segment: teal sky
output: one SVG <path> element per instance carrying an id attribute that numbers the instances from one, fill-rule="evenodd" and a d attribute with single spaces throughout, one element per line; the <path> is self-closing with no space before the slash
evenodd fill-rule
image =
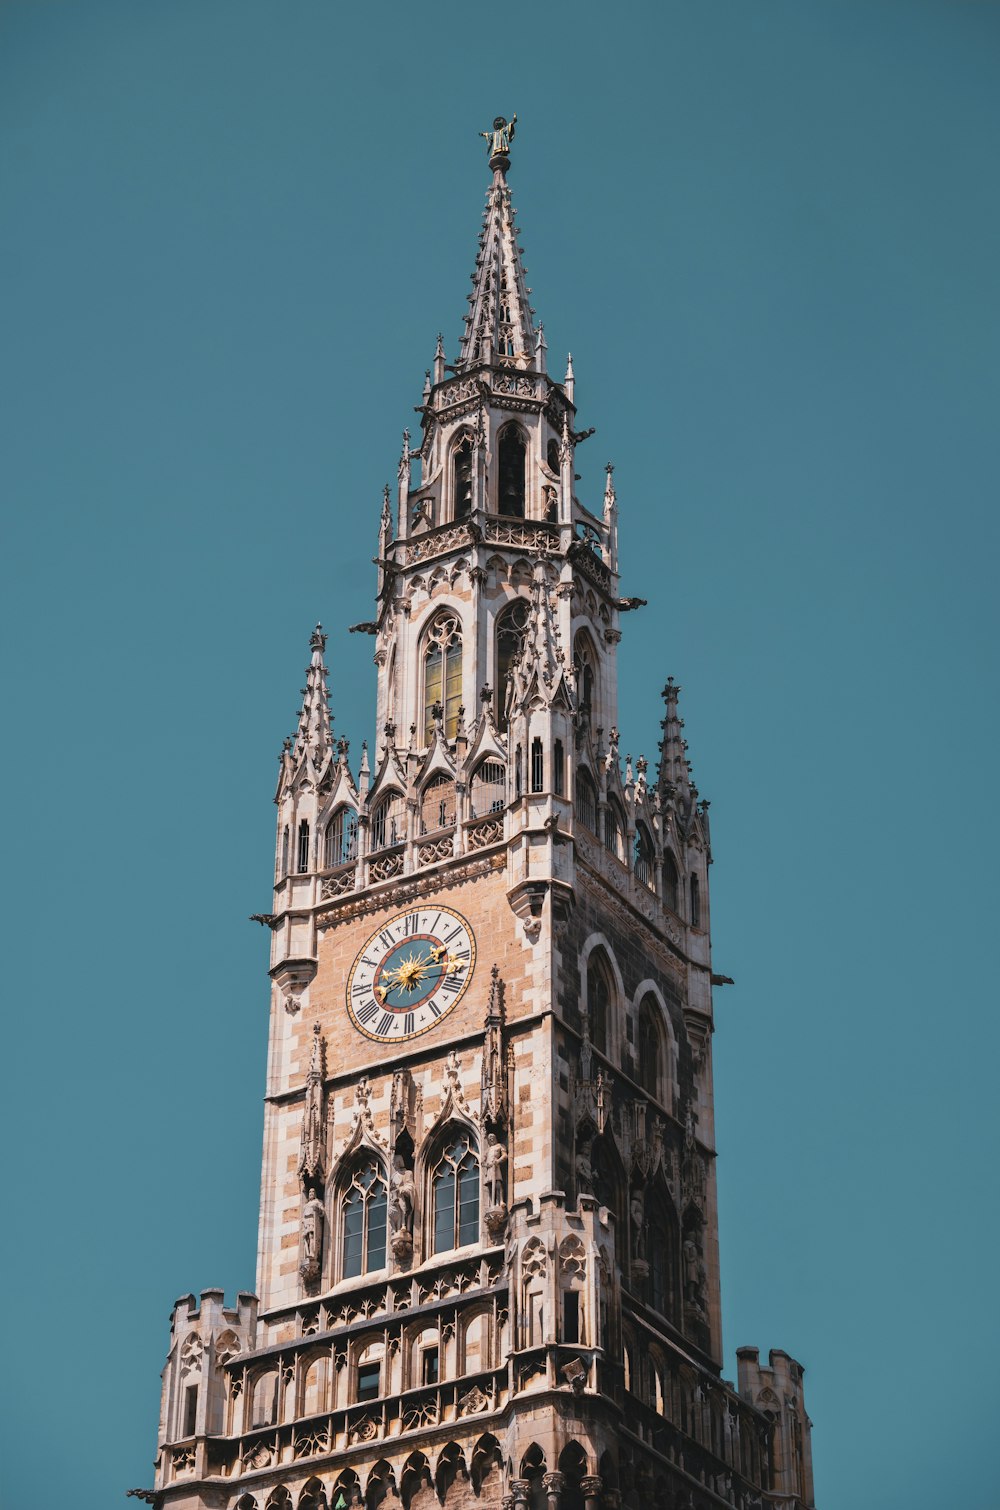
<path id="1" fill-rule="evenodd" d="M 370 5 L 252 0 L 8 0 L 0 9 L 0 414 L 4 549 L 7 984 L 4 1503 L 103 1510 L 152 1478 L 160 1379 L 173 1298 L 211 1285 L 253 1289 L 267 1010 L 266 937 L 246 917 L 270 906 L 276 754 L 295 717 L 312 624 L 329 627 L 335 720 L 357 756 L 374 720 L 371 644 L 345 627 L 371 615 L 378 509 L 440 328 L 454 354 L 488 179 L 479 133 L 498 112 L 519 114 L 512 188 L 553 371 L 573 350 L 581 424 L 599 427 L 580 455 L 583 497 L 598 498 L 606 458 L 617 464 L 624 591 L 650 601 L 625 623 L 620 684 L 623 748 L 655 758 L 663 680 L 678 679 L 698 787 L 712 800 L 714 960 L 738 984 L 718 994 L 715 1045 L 727 1376 L 738 1344 L 786 1348 L 806 1365 L 820 1510 L 992 1510 L 996 1505 L 994 1374 L 997 1340 L 997 495 L 1000 5 L 969 0 L 706 0 L 651 4 Z"/>

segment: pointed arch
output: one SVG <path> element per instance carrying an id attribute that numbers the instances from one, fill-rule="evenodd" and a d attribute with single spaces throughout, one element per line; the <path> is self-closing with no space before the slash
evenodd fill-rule
<path id="1" fill-rule="evenodd" d="M 404 1463 L 400 1478 L 400 1497 L 406 1510 L 408 1510 L 414 1497 L 425 1487 L 432 1487 L 432 1478 L 428 1459 L 423 1452 L 417 1451 L 410 1454 Z"/>
<path id="2" fill-rule="evenodd" d="M 598 1052 L 606 1056 L 610 1053 L 611 1031 L 611 1021 L 616 996 L 615 983 L 606 951 L 599 947 L 589 955 L 586 970 L 586 1003 L 591 1043 Z"/>
<path id="3" fill-rule="evenodd" d="M 272 1489 L 265 1504 L 265 1510 L 291 1510 L 292 1504 L 292 1498 L 288 1489 L 282 1484 Z"/>
<path id="4" fill-rule="evenodd" d="M 560 1501 L 560 1510 L 585 1510 L 585 1500 L 581 1486 L 583 1478 L 589 1475 L 589 1467 L 587 1454 L 579 1442 L 573 1439 L 563 1448 L 558 1461 L 558 1469 L 564 1476 L 564 1486 Z"/>
<path id="5" fill-rule="evenodd" d="M 402 792 L 391 788 L 381 795 L 372 810 L 370 822 L 369 852 L 371 853 L 403 843 L 406 838 L 406 802 Z"/>
<path id="6" fill-rule="evenodd" d="M 527 446 L 522 429 L 515 420 L 510 420 L 499 430 L 497 441 L 497 512 L 500 516 L 525 518 Z"/>
<path id="7" fill-rule="evenodd" d="M 352 1469 L 344 1469 L 338 1475 L 331 1492 L 330 1504 L 331 1510 L 347 1510 L 354 1502 L 354 1492 L 356 1488 L 360 1498 L 360 1486 L 357 1473 Z"/>
<path id="8" fill-rule="evenodd" d="M 677 1048 L 673 1025 L 668 1008 L 657 983 L 650 978 L 640 983 L 635 993 L 637 1026 L 637 1073 L 639 1081 L 646 1093 L 673 1115 L 675 1109 L 677 1064 Z"/>
<path id="9" fill-rule="evenodd" d="M 626 863 L 626 824 L 624 811 L 618 797 L 610 795 L 604 812 L 604 844 L 621 863 Z"/>
<path id="10" fill-rule="evenodd" d="M 633 868 L 636 879 L 642 884 L 651 889 L 655 889 L 655 852 L 652 835 L 647 825 L 641 820 L 636 824 L 633 857 Z"/>
<path id="11" fill-rule="evenodd" d="M 593 1019 L 590 1024 L 590 1035 L 592 1046 L 615 1063 L 621 1062 L 621 1043 L 623 1031 L 625 993 L 621 973 L 610 942 L 603 933 L 596 932 L 588 936 L 580 952 L 580 1012 L 591 1011 L 591 969 L 594 964 L 604 975 L 603 987 L 598 986 L 595 980 L 595 989 L 606 991 L 605 1024 L 605 1037 L 606 1047 L 602 1047 L 595 1033 Z"/>
<path id="12" fill-rule="evenodd" d="M 452 512 L 454 520 L 458 521 L 468 518 L 471 514 L 473 495 L 473 461 L 474 457 L 472 438 L 466 430 L 459 434 L 452 447 L 451 454 Z"/>
<path id="13" fill-rule="evenodd" d="M 390 1462 L 381 1458 L 371 1469 L 368 1476 L 365 1494 L 365 1504 L 368 1510 L 377 1510 L 390 1491 L 396 1494 L 395 1474 Z"/>
<path id="14" fill-rule="evenodd" d="M 508 727 L 508 682 L 512 667 L 521 651 L 530 612 L 530 603 L 528 597 L 520 596 L 510 601 L 497 616 L 495 630 L 495 704 L 497 727 L 502 731 Z"/>
<path id="15" fill-rule="evenodd" d="M 669 848 L 664 851 L 661 869 L 662 890 L 661 894 L 663 905 L 678 916 L 680 912 L 680 873 L 676 858 Z"/>
<path id="16" fill-rule="evenodd" d="M 453 828 L 456 820 L 456 788 L 454 779 L 443 772 L 439 772 L 430 778 L 420 792 L 418 814 L 419 833 L 421 837 L 428 834 Z"/>
<path id="17" fill-rule="evenodd" d="M 441 1450 L 438 1456 L 435 1477 L 435 1484 L 439 1498 L 443 1504 L 452 1485 L 458 1479 L 468 1479 L 469 1475 L 464 1452 L 459 1444 L 453 1441 L 448 1443 Z"/>
<path id="18" fill-rule="evenodd" d="M 592 638 L 586 629 L 579 629 L 576 634 L 573 647 L 573 664 L 576 681 L 577 705 L 580 712 L 600 722 L 598 715 L 599 698 L 598 659 Z"/>
<path id="19" fill-rule="evenodd" d="M 487 1433 L 479 1438 L 473 1450 L 472 1459 L 471 1476 L 475 1493 L 481 1496 L 484 1484 L 494 1472 L 503 1473 L 503 1457 L 497 1437 Z"/>
<path id="20" fill-rule="evenodd" d="M 323 844 L 323 865 L 327 870 L 357 860 L 357 812 L 347 804 L 341 804 L 334 811 L 325 825 Z"/>
<path id="21" fill-rule="evenodd" d="M 575 778 L 575 814 L 578 821 L 591 833 L 597 834 L 597 817 L 598 809 L 597 788 L 588 767 L 582 764 L 577 767 Z"/>
<path id="22" fill-rule="evenodd" d="M 488 755 L 479 764 L 474 772 L 471 784 L 471 817 L 481 817 L 489 814 L 503 812 L 506 806 L 507 796 L 507 768 L 503 761 Z"/>
<path id="23" fill-rule="evenodd" d="M 459 709 L 462 703 L 463 656 L 461 619 L 455 609 L 445 609 L 433 616 L 423 631 L 421 658 L 423 673 L 423 728 L 426 743 L 432 742 L 437 717 L 442 717 L 445 738 L 452 741 L 458 733 Z"/>
<path id="24" fill-rule="evenodd" d="M 298 1497 L 296 1510 L 327 1510 L 328 1504 L 324 1487 L 321 1481 L 315 1477 L 311 1477 L 304 1485 Z"/>
<path id="25" fill-rule="evenodd" d="M 382 1270 L 386 1265 L 388 1183 L 384 1160 L 369 1146 L 361 1146 L 340 1165 L 334 1187 L 335 1208 L 332 1224 L 335 1233 L 336 1281 Z"/>
<path id="26" fill-rule="evenodd" d="M 543 1481 L 547 1468 L 545 1455 L 541 1447 L 536 1443 L 532 1443 L 521 1458 L 519 1477 L 528 1481 L 530 1485 L 528 1503 L 532 1510 L 547 1510 L 548 1500 Z"/>
<path id="27" fill-rule="evenodd" d="M 250 1428 L 277 1424 L 278 1419 L 278 1398 L 279 1378 L 277 1368 L 263 1370 L 255 1376 L 252 1386 Z"/>

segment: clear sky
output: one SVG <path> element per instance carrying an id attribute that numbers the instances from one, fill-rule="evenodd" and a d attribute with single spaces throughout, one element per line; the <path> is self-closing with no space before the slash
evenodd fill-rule
<path id="1" fill-rule="evenodd" d="M 712 802 L 715 967 L 737 979 L 717 996 L 716 1072 L 727 1376 L 738 1344 L 786 1348 L 806 1365 L 820 1510 L 994 1510 L 996 1490 L 997 863 L 996 651 L 1000 5 L 969 0 L 688 0 L 684 3 L 368 5 L 250 0 L 7 0 L 0 9 L 0 474 L 4 504 L 6 1061 L 5 1503 L 103 1510 L 152 1477 L 161 1369 L 174 1297 L 210 1286 L 253 1289 L 267 1006 L 266 935 L 246 918 L 270 907 L 276 754 L 294 722 L 312 624 L 326 624 L 338 733 L 373 737 L 372 643 L 345 630 L 371 613 L 378 509 L 440 328 L 454 355 L 488 180 L 480 132 L 498 112 L 519 114 L 512 187 L 553 371 L 573 352 L 581 423 L 599 428 L 579 454 L 582 496 L 599 499 L 605 459 L 617 463 L 624 592 L 650 600 L 626 621 L 620 659 L 622 747 L 655 759 L 664 678 L 679 680 L 697 783 Z"/>

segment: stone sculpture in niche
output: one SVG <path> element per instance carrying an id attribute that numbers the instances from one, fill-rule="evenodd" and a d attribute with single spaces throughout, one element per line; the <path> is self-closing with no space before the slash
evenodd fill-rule
<path id="1" fill-rule="evenodd" d="M 390 1244 L 394 1257 L 403 1264 L 411 1257 L 413 1248 L 412 1234 L 415 1190 L 414 1174 L 407 1166 L 401 1153 L 397 1151 L 392 1158 L 389 1183 L 388 1214 L 390 1233 Z"/>
<path id="2" fill-rule="evenodd" d="M 300 1258 L 299 1272 L 305 1283 L 311 1284 L 319 1277 L 322 1260 L 324 1209 L 314 1187 L 310 1186 L 307 1192 L 308 1198 L 303 1208 L 301 1223 Z"/>

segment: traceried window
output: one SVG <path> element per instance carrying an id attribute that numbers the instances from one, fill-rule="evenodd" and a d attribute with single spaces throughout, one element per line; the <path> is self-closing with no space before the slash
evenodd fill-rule
<path id="1" fill-rule="evenodd" d="M 442 710 L 445 737 L 450 740 L 456 737 L 458 729 L 459 709 L 462 702 L 462 645 L 460 624 L 456 616 L 448 614 L 435 619 L 427 633 L 424 656 L 424 727 L 426 739 L 429 743 L 433 735 L 437 706 Z"/>
<path id="2" fill-rule="evenodd" d="M 654 881 L 654 854 L 652 841 L 648 831 L 643 824 L 638 824 L 636 829 L 634 851 L 634 870 L 637 880 L 648 887 L 653 887 Z"/>
<path id="3" fill-rule="evenodd" d="M 577 639 L 574 651 L 574 668 L 577 686 L 577 698 L 580 711 L 588 715 L 593 712 L 595 696 L 596 679 L 593 650 L 585 635 L 581 634 Z"/>
<path id="4" fill-rule="evenodd" d="M 525 443 L 519 426 L 512 421 L 503 427 L 498 438 L 498 471 L 497 510 L 500 515 L 523 518 L 525 513 L 526 469 L 526 452 Z"/>
<path id="5" fill-rule="evenodd" d="M 308 871 L 309 865 L 310 831 L 307 820 L 301 820 L 299 825 L 298 834 L 297 857 L 297 869 L 300 874 Z"/>
<path id="6" fill-rule="evenodd" d="M 520 651 L 529 615 L 529 601 L 525 598 L 518 598 L 509 604 L 498 617 L 496 631 L 496 684 L 495 705 L 498 727 L 502 730 L 507 728 L 508 677 L 513 662 Z"/>
<path id="7" fill-rule="evenodd" d="M 433 1199 L 433 1251 L 437 1253 L 479 1242 L 479 1162 L 470 1135 L 462 1131 L 445 1147 L 435 1167 L 432 1179 Z"/>
<path id="8" fill-rule="evenodd" d="M 675 913 L 679 913 L 679 877 L 676 862 L 672 853 L 668 850 L 664 856 L 661 873 L 663 893 L 662 898 L 664 906 Z"/>
<path id="9" fill-rule="evenodd" d="M 373 1159 L 357 1168 L 341 1199 L 342 1235 L 342 1279 L 385 1268 L 386 1259 L 387 1201 L 386 1186 L 379 1164 Z"/>
<path id="10" fill-rule="evenodd" d="M 577 769 L 576 778 L 576 796 L 575 809 L 577 818 L 590 832 L 597 833 L 597 792 L 588 768 L 582 766 Z"/>
<path id="11" fill-rule="evenodd" d="M 544 789 L 544 756 L 542 740 L 537 737 L 532 740 L 531 751 L 531 765 L 530 776 L 532 793 L 541 793 Z"/>
<path id="12" fill-rule="evenodd" d="M 327 869 L 354 861 L 357 857 L 357 817 L 352 808 L 342 807 L 335 811 L 326 826 L 324 845 L 324 864 Z"/>
<path id="13" fill-rule="evenodd" d="M 371 821 L 371 838 L 370 849 L 374 852 L 403 842 L 406 837 L 406 814 L 405 799 L 400 792 L 391 792 L 381 799 L 373 811 Z"/>
<path id="14" fill-rule="evenodd" d="M 454 520 L 461 520 L 469 517 L 471 511 L 473 487 L 473 450 L 470 438 L 466 435 L 455 448 L 453 455 L 453 478 Z"/>
<path id="15" fill-rule="evenodd" d="M 495 760 L 485 760 L 478 767 L 473 778 L 471 793 L 471 808 L 473 817 L 480 817 L 490 813 L 502 812 L 506 805 L 506 767 L 502 762 Z"/>
<path id="16" fill-rule="evenodd" d="M 456 795 L 454 781 L 444 774 L 439 774 L 431 779 L 421 793 L 419 814 L 421 835 L 454 826 L 456 813 Z"/>
<path id="17" fill-rule="evenodd" d="M 620 861 L 625 862 L 625 821 L 623 812 L 620 805 L 616 799 L 612 797 L 608 802 L 604 816 L 604 844 Z"/>
<path id="18" fill-rule="evenodd" d="M 590 1038 L 594 1047 L 603 1054 L 608 1054 L 609 1013 L 613 996 L 613 987 L 611 973 L 601 950 L 595 950 L 589 957 L 587 971 L 587 1004 Z"/>

